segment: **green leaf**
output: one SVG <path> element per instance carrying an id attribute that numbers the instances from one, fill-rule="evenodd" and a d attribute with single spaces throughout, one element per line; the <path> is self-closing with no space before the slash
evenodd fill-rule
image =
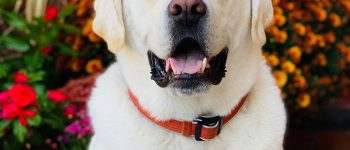
<path id="1" fill-rule="evenodd" d="M 8 64 L 0 64 L 0 79 L 6 77 L 8 75 L 8 71 L 9 69 Z"/>
<path id="2" fill-rule="evenodd" d="M 19 14 L 14 12 L 6 11 L 1 10 L 1 11 L 3 14 L 3 19 L 8 22 L 9 25 L 15 28 L 20 29 L 25 29 L 27 26 L 25 19 Z"/>
<path id="3" fill-rule="evenodd" d="M 82 56 L 85 54 L 80 52 L 75 51 L 69 46 L 65 44 L 59 43 L 55 43 L 54 45 L 58 47 L 60 52 L 67 55 L 75 57 Z"/>
<path id="4" fill-rule="evenodd" d="M 56 115 L 57 114 L 50 114 L 47 116 L 43 117 L 43 124 L 50 126 L 53 129 L 61 129 L 65 127 L 63 126 L 65 126 L 63 121 L 61 117 Z"/>
<path id="5" fill-rule="evenodd" d="M 0 0 L 0 7 L 3 5 L 9 6 L 7 5 L 12 5 L 17 1 L 11 0 Z"/>
<path id="6" fill-rule="evenodd" d="M 4 133 L 3 132 L 5 128 L 9 126 L 11 122 L 6 120 L 2 120 L 1 122 L 0 120 L 0 137 L 2 137 Z"/>
<path id="7" fill-rule="evenodd" d="M 62 28 L 68 32 L 71 33 L 76 33 L 76 34 L 80 33 L 79 27 L 78 29 L 76 26 L 68 24 L 65 25 L 63 25 Z"/>
<path id="8" fill-rule="evenodd" d="M 33 86 L 36 92 L 39 96 L 46 96 L 46 87 L 44 85 L 40 84 L 36 84 Z"/>
<path id="9" fill-rule="evenodd" d="M 44 72 L 46 71 L 39 71 L 28 75 L 29 78 L 31 83 L 39 82 L 43 80 L 46 73 Z"/>
<path id="10" fill-rule="evenodd" d="M 41 123 L 42 119 L 40 115 L 37 115 L 33 118 L 31 118 L 27 119 L 28 123 L 32 126 L 39 126 Z"/>
<path id="11" fill-rule="evenodd" d="M 14 122 L 13 127 L 13 133 L 15 137 L 16 137 L 19 142 L 23 143 L 25 141 L 25 137 L 28 131 L 27 128 L 20 124 L 20 123 L 18 120 Z"/>
<path id="12" fill-rule="evenodd" d="M 75 6 L 70 4 L 71 5 L 67 5 L 60 13 L 59 16 L 60 18 L 64 18 L 73 13 L 75 9 Z"/>
<path id="13" fill-rule="evenodd" d="M 12 36 L 7 35 L 9 36 L 0 36 L 0 46 L 4 46 L 5 48 L 12 49 L 19 52 L 25 52 L 29 50 L 30 48 L 30 47 L 29 43 L 25 40 L 18 37 Z"/>

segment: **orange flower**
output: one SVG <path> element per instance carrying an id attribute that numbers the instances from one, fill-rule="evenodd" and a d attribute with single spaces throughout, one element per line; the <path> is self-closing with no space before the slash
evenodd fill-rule
<path id="1" fill-rule="evenodd" d="M 275 36 L 277 42 L 283 44 L 287 41 L 288 37 L 288 36 L 287 32 L 283 31 L 279 31 L 281 32 L 278 32 Z"/>
<path id="2" fill-rule="evenodd" d="M 290 11 L 294 9 L 295 8 L 295 4 L 293 2 L 289 2 L 287 3 L 286 3 L 283 5 L 285 10 Z"/>
<path id="3" fill-rule="evenodd" d="M 266 29 L 266 32 L 271 35 L 275 36 L 281 31 L 277 28 L 279 27 L 274 26 L 270 26 L 270 27 Z"/>
<path id="4" fill-rule="evenodd" d="M 332 2 L 328 0 L 323 0 L 322 2 L 326 8 L 332 8 Z"/>
<path id="5" fill-rule="evenodd" d="M 350 49 L 349 49 L 344 53 L 344 57 L 347 62 L 350 62 Z"/>
<path id="6" fill-rule="evenodd" d="M 277 85 L 281 88 L 285 86 L 288 80 L 288 76 L 286 72 L 282 71 L 274 71 L 273 74 L 275 78 Z"/>
<path id="7" fill-rule="evenodd" d="M 343 55 L 347 50 L 348 49 L 344 43 L 337 43 L 336 46 L 339 52 L 341 52 Z"/>
<path id="8" fill-rule="evenodd" d="M 341 0 L 340 2 L 341 4 L 347 12 L 349 15 L 350 13 L 350 1 L 348 0 Z"/>
<path id="9" fill-rule="evenodd" d="M 91 8 L 93 4 L 93 1 L 85 0 L 80 0 L 77 5 L 76 10 L 77 8 L 77 15 L 80 17 L 87 13 L 90 9 L 88 8 Z"/>
<path id="10" fill-rule="evenodd" d="M 74 37 L 73 48 L 74 50 L 79 51 L 83 45 L 84 43 L 80 36 L 76 36 Z"/>
<path id="11" fill-rule="evenodd" d="M 274 7 L 274 14 L 279 14 L 283 15 L 283 9 L 280 7 Z"/>
<path id="12" fill-rule="evenodd" d="M 88 19 L 82 29 L 82 33 L 83 35 L 87 35 L 89 33 L 94 31 L 92 29 L 93 19 Z"/>
<path id="13" fill-rule="evenodd" d="M 296 21 L 297 20 L 302 20 L 300 19 L 304 16 L 301 15 L 303 15 L 302 11 L 298 10 L 294 10 L 296 11 L 292 11 L 289 16 L 290 18 L 291 19 Z"/>
<path id="14" fill-rule="evenodd" d="M 302 15 L 303 20 L 306 20 L 304 21 L 310 22 L 314 19 L 313 15 L 309 12 L 304 12 Z"/>
<path id="15" fill-rule="evenodd" d="M 324 36 L 325 41 L 329 43 L 334 43 L 336 40 L 335 33 L 333 32 L 328 32 L 330 33 L 326 33 Z"/>
<path id="16" fill-rule="evenodd" d="M 285 16 L 281 14 L 276 14 L 274 17 L 273 22 L 274 24 L 281 27 L 281 26 L 285 25 L 285 24 L 287 20 Z"/>
<path id="17" fill-rule="evenodd" d="M 295 62 L 299 61 L 302 55 L 302 53 L 301 48 L 297 46 L 292 46 L 294 47 L 289 48 L 287 52 L 287 56 L 288 55 L 293 58 L 293 59 Z"/>
<path id="18" fill-rule="evenodd" d="M 325 21 L 327 18 L 327 13 L 325 9 L 319 8 L 315 8 L 314 11 L 314 13 L 316 17 L 319 21 Z"/>
<path id="19" fill-rule="evenodd" d="M 322 66 L 326 66 L 328 63 L 328 61 L 326 57 L 323 53 L 319 53 L 316 57 L 315 59 L 315 63 L 318 65 Z"/>
<path id="20" fill-rule="evenodd" d="M 101 41 L 101 39 L 98 35 L 93 32 L 90 32 L 87 36 L 90 41 L 96 43 Z"/>
<path id="21" fill-rule="evenodd" d="M 325 47 L 326 45 L 326 43 L 324 37 L 320 35 L 317 35 L 317 43 L 319 47 Z"/>
<path id="22" fill-rule="evenodd" d="M 308 108 L 306 107 L 310 106 L 311 102 L 311 98 L 310 94 L 304 93 L 305 94 L 301 94 L 298 99 L 298 106 L 302 108 Z"/>
<path id="23" fill-rule="evenodd" d="M 317 44 L 317 36 L 313 33 L 311 32 L 306 34 L 306 40 L 305 38 L 306 42 L 310 45 L 314 45 Z"/>
<path id="24" fill-rule="evenodd" d="M 272 2 L 273 6 L 277 6 L 279 4 L 280 0 L 272 0 Z"/>
<path id="25" fill-rule="evenodd" d="M 306 80 L 305 77 L 301 76 L 302 75 L 297 75 L 296 77 L 295 75 L 294 82 L 295 83 L 297 87 L 301 88 L 305 88 L 306 84 Z"/>
<path id="26" fill-rule="evenodd" d="M 87 64 L 85 69 L 87 73 L 92 74 L 103 71 L 104 68 L 103 67 L 101 60 L 97 59 L 92 59 L 94 60 L 90 60 Z"/>
<path id="27" fill-rule="evenodd" d="M 340 16 L 334 13 L 331 13 L 329 16 L 329 20 L 333 27 L 338 27 L 342 24 L 342 20 L 341 20 Z"/>
<path id="28" fill-rule="evenodd" d="M 295 64 L 290 61 L 285 61 L 283 62 L 281 68 L 282 66 L 282 70 L 286 71 L 288 73 L 294 73 L 296 69 L 296 68 Z"/>
<path id="29" fill-rule="evenodd" d="M 83 35 L 84 35 L 89 38 L 90 41 L 93 42 L 100 42 L 101 39 L 94 33 L 92 29 L 93 19 L 91 18 L 89 19 L 88 19 L 85 25 L 82 30 Z"/>
<path id="30" fill-rule="evenodd" d="M 306 28 L 303 24 L 299 23 L 295 23 L 294 25 L 294 29 L 296 32 L 297 33 L 302 36 L 304 36 L 306 32 Z"/>
<path id="31" fill-rule="evenodd" d="M 73 58 L 70 63 L 70 69 L 74 72 L 80 72 L 83 67 L 83 61 L 79 59 L 75 58 Z"/>
<path id="32" fill-rule="evenodd" d="M 267 56 L 266 59 L 267 63 L 272 66 L 276 66 L 280 63 L 279 58 L 275 55 L 269 55 L 271 56 Z"/>
<path id="33" fill-rule="evenodd" d="M 313 46 L 311 45 L 305 44 L 303 47 L 303 52 L 307 54 L 311 54 L 313 51 Z"/>

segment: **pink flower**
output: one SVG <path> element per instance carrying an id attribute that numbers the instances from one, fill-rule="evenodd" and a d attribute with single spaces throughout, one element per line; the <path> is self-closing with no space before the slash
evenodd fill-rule
<path id="1" fill-rule="evenodd" d="M 16 83 L 28 83 L 29 81 L 29 79 L 26 74 L 19 72 L 17 72 L 13 77 L 13 81 Z"/>
<path id="2" fill-rule="evenodd" d="M 52 100 L 57 103 L 60 103 L 65 101 L 69 98 L 67 96 L 63 91 L 59 90 L 51 90 L 50 92 L 49 90 L 48 97 L 48 98 Z"/>
<path id="3" fill-rule="evenodd" d="M 69 125 L 65 128 L 65 132 L 69 133 L 70 134 L 75 134 L 80 136 L 84 136 L 92 134 L 93 131 L 90 125 L 90 121 L 88 120 L 82 120 L 80 121 L 76 121 Z M 87 124 L 88 124 L 88 126 L 84 125 Z M 86 123 L 83 123 L 84 122 Z"/>
<path id="4" fill-rule="evenodd" d="M 55 6 L 48 6 L 45 11 L 44 21 L 45 20 L 47 22 L 51 21 L 57 18 L 58 14 L 58 8 Z"/>

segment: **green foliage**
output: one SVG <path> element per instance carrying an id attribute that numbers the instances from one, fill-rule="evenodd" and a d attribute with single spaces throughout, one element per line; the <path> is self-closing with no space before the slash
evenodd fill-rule
<path id="1" fill-rule="evenodd" d="M 21 124 L 18 118 L 10 120 L 5 120 L 0 117 L 0 149 L 6 150 L 19 149 L 25 149 L 29 147 L 41 149 L 51 149 L 51 145 L 44 142 L 48 138 L 54 138 L 65 135 L 64 128 L 71 123 L 71 120 L 64 115 L 63 107 L 68 106 L 70 102 L 56 103 L 47 98 L 49 89 L 55 89 L 62 85 L 65 80 L 64 76 L 59 74 L 55 67 L 57 58 L 60 57 L 64 58 L 77 57 L 86 57 L 88 53 L 79 51 L 73 49 L 71 44 L 64 40 L 65 36 L 73 34 L 80 35 L 80 29 L 73 24 L 70 24 L 64 21 L 75 12 L 75 5 L 67 5 L 63 10 L 59 11 L 57 18 L 46 22 L 43 18 L 34 18 L 32 22 L 28 23 L 24 17 L 24 15 L 21 11 L 17 12 L 13 11 L 14 0 L 0 0 L 0 94 L 15 85 L 13 78 L 16 73 L 20 72 L 25 74 L 30 81 L 26 84 L 34 89 L 36 96 L 36 103 L 29 107 L 28 110 L 34 110 L 36 114 L 33 118 L 27 116 L 28 127 Z M 86 149 L 86 144 L 89 138 L 87 137 L 81 137 L 69 136 L 70 141 L 58 143 L 58 148 L 63 149 Z M 0 103 L 0 114 L 2 109 Z M 59 85 L 54 83 L 59 81 Z"/>

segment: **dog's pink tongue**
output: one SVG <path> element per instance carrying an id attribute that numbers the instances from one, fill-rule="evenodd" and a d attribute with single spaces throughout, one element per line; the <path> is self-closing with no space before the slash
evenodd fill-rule
<path id="1" fill-rule="evenodd" d="M 170 66 L 172 70 L 176 73 L 176 72 L 181 73 L 194 74 L 200 71 L 201 69 L 204 57 L 203 55 L 196 53 L 189 53 L 189 54 L 182 56 L 174 57 L 170 57 L 167 62 L 168 63 L 170 63 Z"/>

